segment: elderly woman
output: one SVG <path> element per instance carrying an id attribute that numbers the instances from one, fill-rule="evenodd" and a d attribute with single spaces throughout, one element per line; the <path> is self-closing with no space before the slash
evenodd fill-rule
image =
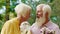
<path id="1" fill-rule="evenodd" d="M 27 20 L 30 16 L 31 7 L 25 4 L 22 3 L 18 5 L 15 7 L 15 12 L 17 13 L 17 17 L 7 21 L 3 26 L 2 31 L 1 29 L 1 34 L 21 34 L 20 27 L 21 23 Z"/>

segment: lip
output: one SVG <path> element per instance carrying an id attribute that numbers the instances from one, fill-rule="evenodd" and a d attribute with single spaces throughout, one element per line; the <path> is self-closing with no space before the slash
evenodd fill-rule
<path id="1" fill-rule="evenodd" d="M 37 18 L 40 18 L 40 15 L 37 15 Z"/>

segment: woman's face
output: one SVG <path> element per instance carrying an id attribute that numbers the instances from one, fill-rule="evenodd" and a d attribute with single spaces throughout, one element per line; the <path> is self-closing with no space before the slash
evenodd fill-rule
<path id="1" fill-rule="evenodd" d="M 29 10 L 26 14 L 27 15 L 24 17 L 26 21 L 30 16 L 30 14 Z"/>
<path id="2" fill-rule="evenodd" d="M 23 21 L 27 21 L 30 16 L 30 11 L 26 11 L 28 12 L 24 15 L 26 16 L 22 16 Z"/>

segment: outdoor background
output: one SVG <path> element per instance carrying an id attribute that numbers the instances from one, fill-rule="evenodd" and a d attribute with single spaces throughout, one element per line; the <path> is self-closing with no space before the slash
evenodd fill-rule
<path id="1" fill-rule="evenodd" d="M 60 0 L 0 0 L 0 33 L 2 28 L 2 27 L 4 23 L 8 20 L 12 19 L 12 18 L 16 17 L 16 14 L 14 9 L 16 5 L 18 5 L 20 3 L 24 3 L 32 7 L 31 17 L 30 17 L 28 21 L 31 25 L 35 22 L 35 17 L 36 19 L 35 15 L 36 17 L 36 7 L 37 5 L 42 3 L 47 4 L 49 4 L 51 6 L 52 10 L 52 12 L 51 17 L 50 17 L 53 22 L 59 25 L 60 28 Z"/>

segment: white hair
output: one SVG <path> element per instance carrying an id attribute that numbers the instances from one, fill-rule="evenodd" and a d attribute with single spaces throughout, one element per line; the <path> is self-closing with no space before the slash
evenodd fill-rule
<path id="1" fill-rule="evenodd" d="M 50 19 L 51 11 L 51 7 L 49 5 L 45 4 L 41 4 L 36 7 L 40 9 L 41 6 L 44 13 L 45 11 L 45 13 L 48 12 L 48 16 Z"/>
<path id="2" fill-rule="evenodd" d="M 40 4 L 35 8 L 39 8 L 45 5 L 46 4 Z"/>
<path id="3" fill-rule="evenodd" d="M 43 12 L 43 17 L 37 18 L 36 17 L 36 22 L 35 22 L 38 28 L 39 27 L 43 25 L 41 24 L 44 24 L 46 20 L 45 16 L 46 12 L 48 12 L 48 16 L 46 17 L 50 18 L 51 12 L 51 7 L 49 5 L 45 4 L 41 4 L 37 6 L 37 10 L 42 10 Z"/>
<path id="4" fill-rule="evenodd" d="M 16 15 L 20 15 L 25 16 L 25 15 L 29 9 L 30 11 L 31 9 L 31 7 L 25 4 L 22 3 L 20 4 L 15 7 L 15 12 L 18 14 Z"/>
<path id="5" fill-rule="evenodd" d="M 48 12 L 48 16 L 50 19 L 51 13 L 51 7 L 49 5 L 46 5 L 42 8 L 43 12 L 46 12 L 44 13 Z"/>

